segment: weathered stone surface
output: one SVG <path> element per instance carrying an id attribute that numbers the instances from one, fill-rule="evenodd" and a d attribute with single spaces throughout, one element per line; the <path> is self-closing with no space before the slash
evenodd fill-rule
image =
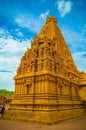
<path id="1" fill-rule="evenodd" d="M 31 121 L 37 122 L 54 123 L 60 120 L 73 117 L 78 115 L 82 113 L 83 110 L 81 102 L 79 95 L 79 81 L 83 80 L 86 76 L 85 73 L 83 77 L 82 78 L 82 73 L 80 72 L 79 71 L 74 63 L 71 53 L 69 50 L 67 45 L 57 24 L 57 19 L 52 16 L 49 16 L 46 20 L 45 24 L 38 35 L 34 37 L 34 39 L 31 43 L 31 48 L 27 50 L 21 60 L 21 62 L 18 68 L 16 76 L 14 77 L 15 83 L 15 95 L 10 107 L 10 115 L 8 111 L 8 113 L 11 117 L 12 118 L 18 118 Z M 11 113 L 15 113 L 16 117 Z"/>

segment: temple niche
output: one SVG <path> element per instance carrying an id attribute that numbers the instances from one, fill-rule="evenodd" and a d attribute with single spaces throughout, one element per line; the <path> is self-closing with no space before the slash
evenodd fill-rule
<path id="1" fill-rule="evenodd" d="M 14 77 L 15 83 L 15 91 L 14 98 L 11 103 L 10 108 L 7 115 L 13 119 L 18 118 L 16 119 L 27 120 L 33 122 L 39 122 L 49 124 L 55 123 L 60 120 L 67 119 L 81 114 L 83 111 L 82 103 L 79 94 L 79 85 L 80 85 L 79 81 L 82 81 L 86 76 L 81 77 L 83 76 L 82 75 L 77 68 L 74 62 L 70 51 L 57 24 L 57 19 L 50 15 L 49 18 L 48 16 L 44 25 L 39 34 L 34 37 L 33 41 L 31 41 L 31 48 L 26 50 L 25 54 L 24 55 L 21 59 L 19 67 L 18 67 L 16 76 Z"/>

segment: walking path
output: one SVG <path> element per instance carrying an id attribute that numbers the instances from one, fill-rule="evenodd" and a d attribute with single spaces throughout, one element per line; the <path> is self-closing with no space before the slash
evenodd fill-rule
<path id="1" fill-rule="evenodd" d="M 80 117 L 74 118 L 72 119 L 61 122 L 60 122 L 57 124 L 49 126 L 46 125 L 42 126 L 44 125 L 31 124 L 27 122 L 14 121 L 10 120 L 6 120 L 0 119 L 0 130 L 86 130 L 86 116 L 82 116 Z"/>

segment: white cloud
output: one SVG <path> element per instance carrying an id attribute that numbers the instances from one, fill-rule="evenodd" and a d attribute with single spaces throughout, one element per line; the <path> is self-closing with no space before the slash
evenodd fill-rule
<path id="1" fill-rule="evenodd" d="M 17 40 L 12 37 L 14 36 L 11 36 L 9 32 L 1 28 L 0 29 L 0 76 L 1 74 L 0 78 L 1 82 L 0 80 L 0 87 L 4 87 L 3 86 L 6 88 L 8 86 L 8 87 L 13 86 L 13 81 L 12 79 L 16 72 L 16 70 L 19 65 L 20 60 L 25 51 L 29 46 L 30 48 L 30 40 L 32 40 L 32 38 L 30 39 L 25 40 L 21 42 L 17 39 Z M 21 16 L 21 14 L 16 17 L 15 21 L 18 25 L 22 27 L 27 28 L 31 31 L 35 33 L 38 33 L 39 32 L 42 25 L 44 21 L 43 22 L 44 15 L 41 19 L 40 15 L 38 18 L 31 16 L 30 16 L 23 14 Z M 23 35 L 21 31 L 18 29 L 14 30 L 16 31 L 17 35 L 21 36 Z M 46 17 L 48 15 L 48 11 L 46 12 L 45 13 Z M 7 74 L 11 76 L 8 79 Z M 5 71 L 3 73 L 3 70 L 7 70 Z M 5 86 L 4 85 L 6 84 L 4 83 L 8 84 Z M 6 78 L 7 76 L 7 80 L 5 80 Z M 12 72 L 14 73 L 11 73 Z"/>
<path id="2" fill-rule="evenodd" d="M 70 29 L 71 28 L 62 27 L 62 29 L 61 29 L 65 40 L 68 45 L 70 50 L 72 53 L 73 58 L 76 65 L 80 71 L 85 71 L 86 73 L 86 50 L 85 52 L 86 48 L 86 44 L 85 46 L 86 42 L 86 38 L 83 34 L 82 36 L 82 33 L 78 32 L 75 31 Z"/>
<path id="3" fill-rule="evenodd" d="M 82 34 L 86 34 L 86 24 L 84 24 L 84 28 L 83 26 L 81 33 L 82 31 Z"/>
<path id="4" fill-rule="evenodd" d="M 79 52 L 71 54 L 73 55 L 73 58 L 79 70 L 82 71 L 86 72 L 86 51 L 82 51 L 84 52 Z"/>
<path id="5" fill-rule="evenodd" d="M 1 28 L 0 29 L 0 37 L 1 37 L 5 38 L 9 36 L 9 32 L 8 31 Z"/>
<path id="6" fill-rule="evenodd" d="M 86 24 L 84 26 L 86 29 Z"/>
<path id="7" fill-rule="evenodd" d="M 57 7 L 61 15 L 61 17 L 63 17 L 71 11 L 72 6 L 72 2 L 71 1 L 59 0 L 57 3 Z"/>
<path id="8" fill-rule="evenodd" d="M 9 35 L 4 38 L 3 36 L 5 36 L 5 31 L 6 33 L 5 29 L 4 32 L 3 30 L 4 34 L 1 38 L 0 36 L 0 87 L 6 87 L 4 88 L 8 87 L 9 90 L 9 87 L 13 86 L 13 76 L 15 75 L 17 67 L 19 66 L 20 60 L 22 56 L 23 56 L 25 51 L 26 51 L 26 49 L 30 47 L 30 40 L 31 39 L 27 40 L 21 42 L 18 40 L 13 39 L 13 37 Z M 5 86 L 3 85 L 8 84 Z M 5 70 L 5 72 L 2 71 Z"/>
<path id="9" fill-rule="evenodd" d="M 32 32 L 37 33 L 35 34 L 39 33 L 40 30 L 47 16 L 48 16 L 50 12 L 48 9 L 45 13 L 41 13 L 39 17 L 35 17 L 32 15 L 20 14 L 15 18 L 15 22 L 21 27 L 24 28 L 22 27 L 27 28 Z"/>
<path id="10" fill-rule="evenodd" d="M 39 32 L 41 27 L 43 23 L 43 20 L 38 17 L 39 18 L 31 16 L 29 14 L 29 16 L 25 14 L 20 14 L 15 18 L 15 22 L 21 27 L 27 28 L 31 31 L 37 33 Z"/>
<path id="11" fill-rule="evenodd" d="M 0 88 L 3 89 L 14 90 L 14 80 L 13 79 L 14 73 L 0 73 Z"/>
<path id="12" fill-rule="evenodd" d="M 50 12 L 48 9 L 45 13 L 40 14 L 40 18 L 42 18 L 45 22 L 45 18 L 46 19 Z"/>
<path id="13" fill-rule="evenodd" d="M 72 52 L 75 52 L 79 50 L 80 47 L 82 50 L 86 48 L 85 44 L 86 42 L 86 38 L 83 34 L 82 36 L 82 33 L 80 33 L 65 27 L 61 27 L 63 28 L 61 29 L 64 37 L 68 45 L 69 45 Z"/>
<path id="14" fill-rule="evenodd" d="M 0 51 L 2 53 L 7 53 L 7 52 L 11 54 L 15 54 L 18 53 L 19 55 L 20 52 L 24 52 L 24 51 L 26 48 L 26 46 L 29 46 L 30 41 L 28 40 L 29 41 L 25 41 L 19 42 L 21 41 L 15 40 L 13 39 L 8 37 L 7 39 L 1 38 L 0 39 L 0 44 L 1 42 L 0 46 L 1 50 Z M 3 47 L 2 45 L 3 43 Z"/>
<path id="15" fill-rule="evenodd" d="M 5 33 L 4 30 L 5 29 L 0 28 L 0 35 Z"/>

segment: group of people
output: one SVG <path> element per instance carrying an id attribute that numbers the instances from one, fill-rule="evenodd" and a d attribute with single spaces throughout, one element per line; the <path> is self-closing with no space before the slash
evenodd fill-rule
<path id="1" fill-rule="evenodd" d="M 0 116 L 2 117 L 4 113 L 5 109 L 5 106 L 1 104 L 0 105 Z"/>

